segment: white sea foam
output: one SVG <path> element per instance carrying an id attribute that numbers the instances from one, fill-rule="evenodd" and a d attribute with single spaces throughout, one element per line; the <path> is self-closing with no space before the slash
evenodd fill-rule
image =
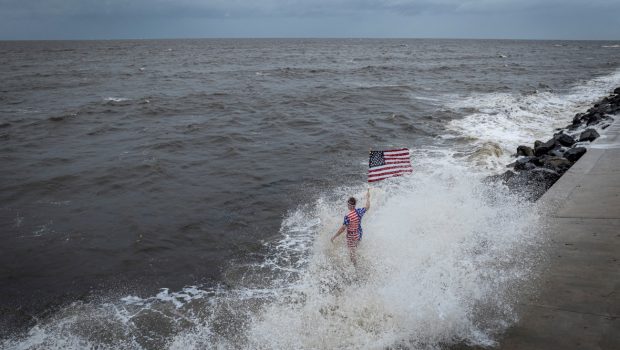
<path id="1" fill-rule="evenodd" d="M 564 127 L 571 122 L 574 114 L 588 108 L 591 104 L 605 95 L 620 84 L 620 70 L 612 74 L 587 81 L 570 89 L 567 93 L 541 92 L 527 94 L 495 93 L 476 94 L 449 104 L 449 107 L 457 110 L 463 108 L 476 110 L 462 119 L 452 120 L 448 125 L 448 129 L 452 131 L 454 136 L 467 138 L 470 145 L 475 145 L 466 155 L 476 157 L 476 166 L 482 166 L 489 171 L 497 171 L 503 169 L 505 165 L 511 161 L 510 156 L 516 152 L 516 147 L 521 144 L 530 144 L 533 140 L 538 139 L 545 141 L 551 136 L 555 128 Z M 501 148 L 500 155 L 495 152 L 483 152 L 488 149 L 490 145 Z"/>
<path id="2" fill-rule="evenodd" d="M 129 98 L 119 97 L 108 97 L 103 99 L 105 100 L 103 101 L 110 102 L 122 102 L 131 100 Z"/>
<path id="3" fill-rule="evenodd" d="M 196 286 L 183 287 L 182 291 L 170 293 L 169 288 L 162 288 L 160 292 L 156 296 L 148 298 L 141 298 L 137 296 L 128 296 L 120 299 L 127 305 L 137 305 L 139 306 L 150 305 L 157 302 L 171 302 L 176 308 L 180 308 L 184 305 L 193 300 L 202 298 L 208 295 L 210 293 Z"/>
<path id="4" fill-rule="evenodd" d="M 342 244 L 332 246 L 327 239 L 338 225 L 339 204 L 333 203 L 320 209 L 323 224 L 313 248 L 307 270 L 292 289 L 290 300 L 269 304 L 253 318 L 248 337 L 251 348 L 383 348 L 402 344 L 413 347 L 431 347 L 457 340 L 485 345 L 492 344 L 492 336 L 515 317 L 511 310 L 513 303 L 507 290 L 530 272 L 522 265 L 513 265 L 526 247 L 537 241 L 536 217 L 530 208 L 508 201 L 504 205 L 488 202 L 480 188 L 472 184 L 477 182 L 457 172 L 431 177 L 419 173 L 395 186 L 379 190 L 365 222 L 366 232 L 360 252 L 362 268 L 356 272 L 350 265 Z M 479 309 L 485 309 L 484 315 L 476 314 Z"/>

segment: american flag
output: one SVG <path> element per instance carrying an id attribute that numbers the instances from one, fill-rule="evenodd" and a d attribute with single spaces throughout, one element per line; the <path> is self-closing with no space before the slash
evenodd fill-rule
<path id="1" fill-rule="evenodd" d="M 398 176 L 412 172 L 409 148 L 402 148 L 398 149 L 379 151 L 370 151 L 369 165 L 368 182 L 373 182 L 383 180 L 390 177 Z"/>

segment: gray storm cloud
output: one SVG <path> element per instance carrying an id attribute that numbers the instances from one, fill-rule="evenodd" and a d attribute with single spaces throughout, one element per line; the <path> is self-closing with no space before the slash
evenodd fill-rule
<path id="1" fill-rule="evenodd" d="M 549 0 L 545 1 L 525 0 L 472 0 L 468 1 L 450 0 L 256 0 L 252 1 L 232 0 L 66 0 L 0 0 L 0 8 L 4 17 L 55 16 L 80 16 L 84 15 L 115 16 L 128 15 L 132 16 L 177 15 L 226 17 L 231 16 L 279 16 L 290 15 L 299 16 L 322 15 L 341 15 L 372 11 L 383 12 L 393 12 L 398 14 L 478 12 L 524 11 L 533 11 L 537 9 L 597 8 L 604 9 L 617 7 L 617 0 L 591 0 L 587 1 L 567 0 Z"/>
<path id="2" fill-rule="evenodd" d="M 0 0 L 0 39 L 47 37 L 95 38 L 120 37 L 238 36 L 382 36 L 484 37 L 545 38 L 594 38 L 617 39 L 620 35 L 620 7 L 615 0 L 394 0 L 131 0 Z"/>

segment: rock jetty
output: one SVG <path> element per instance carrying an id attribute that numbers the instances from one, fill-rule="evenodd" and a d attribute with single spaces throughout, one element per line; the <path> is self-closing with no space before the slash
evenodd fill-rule
<path id="1" fill-rule="evenodd" d="M 517 160 L 507 166 L 512 169 L 501 174 L 488 177 L 487 181 L 497 182 L 501 181 L 510 189 L 521 194 L 528 199 L 534 201 L 539 198 L 581 157 L 587 152 L 586 145 L 595 140 L 600 136 L 597 129 L 606 129 L 611 123 L 615 115 L 620 114 L 620 86 L 614 90 L 612 94 L 604 98 L 584 113 L 579 113 L 575 115 L 570 125 L 560 129 L 546 142 L 536 140 L 531 147 L 527 145 L 517 146 L 516 154 Z"/>

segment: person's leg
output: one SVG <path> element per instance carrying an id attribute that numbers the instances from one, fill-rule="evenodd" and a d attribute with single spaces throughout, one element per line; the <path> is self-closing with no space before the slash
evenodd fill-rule
<path id="1" fill-rule="evenodd" d="M 359 241 L 354 239 L 352 239 L 347 241 L 348 248 L 351 261 L 356 268 L 357 266 L 356 252 Z"/>
<path id="2" fill-rule="evenodd" d="M 349 249 L 350 257 L 351 261 L 355 267 L 357 267 L 356 250 L 356 248 L 354 247 Z"/>

